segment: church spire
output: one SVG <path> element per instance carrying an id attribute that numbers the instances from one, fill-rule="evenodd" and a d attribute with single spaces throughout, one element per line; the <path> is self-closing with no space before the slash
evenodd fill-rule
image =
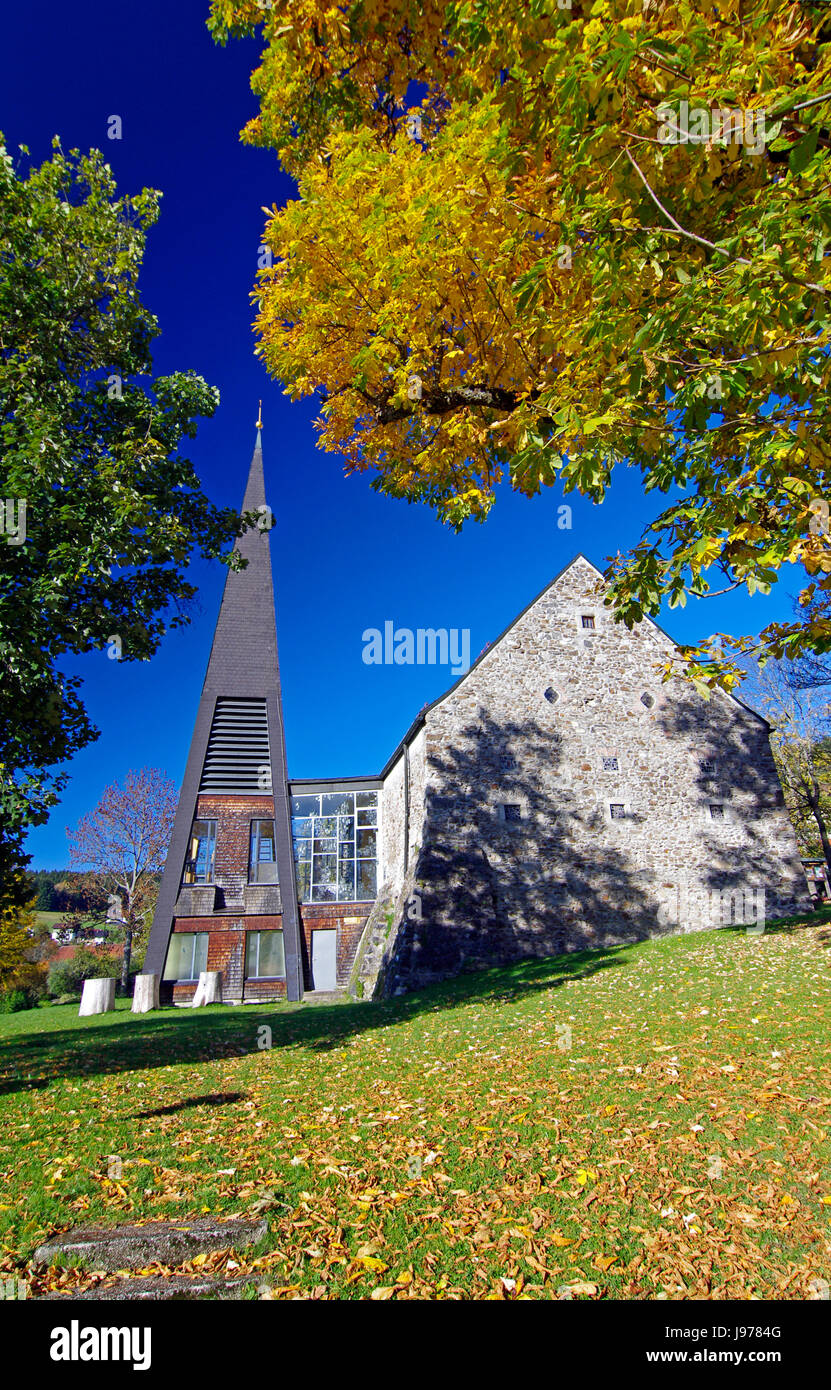
<path id="1" fill-rule="evenodd" d="M 302 952 L 295 877 L 270 548 L 272 513 L 265 500 L 260 412 L 255 445 L 242 504 L 242 513 L 257 513 L 257 523 L 240 536 L 235 549 L 247 565 L 228 572 L 206 672 L 171 841 L 148 946 L 146 971 L 162 974 L 176 916 L 193 917 L 195 895 L 186 903 L 182 885 L 196 821 L 213 826 L 210 854 L 223 843 L 222 815 L 259 826 L 273 814 L 273 841 L 279 889 L 252 891 L 248 881 L 248 844 L 234 852 L 243 859 L 225 871 L 225 883 L 221 882 L 223 854 L 216 853 L 216 874 L 211 873 L 205 890 L 216 889 L 208 921 L 194 929 L 207 931 L 218 924 L 210 917 L 240 908 L 240 932 L 261 929 L 264 919 L 273 930 L 275 916 L 281 917 L 287 998 L 298 1001 L 303 993 Z"/>

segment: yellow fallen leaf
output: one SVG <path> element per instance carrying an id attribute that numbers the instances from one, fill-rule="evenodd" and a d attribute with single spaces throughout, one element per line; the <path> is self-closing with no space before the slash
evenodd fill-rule
<path id="1" fill-rule="evenodd" d="M 377 1258 L 370 1256 L 361 1256 L 358 1261 L 367 1269 L 376 1272 L 382 1272 L 388 1269 L 388 1265 L 383 1261 Z"/>
<path id="2" fill-rule="evenodd" d="M 378 1286 L 371 1291 L 370 1296 L 371 1300 L 376 1301 L 384 1301 L 389 1300 L 393 1295 L 396 1289 L 392 1286 Z"/>
<path id="3" fill-rule="evenodd" d="M 593 1262 L 595 1268 L 603 1272 L 607 1271 L 617 1260 L 617 1255 L 598 1255 Z"/>

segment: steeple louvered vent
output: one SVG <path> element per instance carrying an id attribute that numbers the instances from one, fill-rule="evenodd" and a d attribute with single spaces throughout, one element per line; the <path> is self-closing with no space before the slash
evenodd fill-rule
<path id="1" fill-rule="evenodd" d="M 270 754 L 266 700 L 219 698 L 216 704 L 200 785 L 200 792 L 270 792 Z"/>

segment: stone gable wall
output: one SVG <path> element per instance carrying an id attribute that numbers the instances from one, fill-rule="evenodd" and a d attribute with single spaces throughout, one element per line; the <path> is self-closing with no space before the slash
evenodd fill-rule
<path id="1" fill-rule="evenodd" d="M 706 700 L 682 680 L 663 684 L 658 666 L 674 652 L 672 642 L 647 620 L 630 632 L 603 609 L 599 572 L 581 556 L 442 702 L 426 715 L 420 771 L 411 776 L 411 853 L 415 854 L 415 891 L 421 895 L 421 919 L 401 921 L 387 988 L 408 986 L 470 966 L 636 940 L 661 933 L 780 916 L 808 906 L 805 880 L 774 765 L 765 723 L 721 692 Z M 594 630 L 582 627 L 583 615 L 594 617 Z M 613 817 L 610 806 L 623 807 L 622 818 Z M 617 769 L 603 763 L 616 757 Z"/>

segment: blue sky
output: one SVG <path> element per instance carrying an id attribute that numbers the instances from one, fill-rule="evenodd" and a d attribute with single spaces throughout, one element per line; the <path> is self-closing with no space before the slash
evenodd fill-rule
<path id="1" fill-rule="evenodd" d="M 254 40 L 217 48 L 206 31 L 207 0 L 124 0 L 114 7 L 43 0 L 38 6 L 10 6 L 4 15 L 0 75 L 0 125 L 10 152 L 27 143 L 36 163 L 49 156 L 52 135 L 60 134 L 65 149 L 103 147 L 122 193 L 150 185 L 163 191 L 161 217 L 151 232 L 142 280 L 143 296 L 162 326 L 154 353 L 156 373 L 193 368 L 221 391 L 221 405 L 213 421 L 203 423 L 190 452 L 207 493 L 220 505 L 239 505 L 254 441 L 258 399 L 263 397 L 265 478 L 276 521 L 272 544 L 289 768 L 292 778 L 377 773 L 421 706 L 439 695 L 454 679 L 446 667 L 364 665 L 362 632 L 391 620 L 399 627 L 469 627 L 473 660 L 578 550 L 602 568 L 608 556 L 635 543 L 661 499 L 644 499 L 635 470 L 622 470 L 602 507 L 571 496 L 572 530 L 557 529 L 558 491 L 528 501 L 503 488 L 488 522 L 455 536 L 421 508 L 374 495 L 366 475 L 344 479 L 341 461 L 316 449 L 312 401 L 289 402 L 255 358 L 250 300 L 265 217 L 260 208 L 286 199 L 292 187 L 271 153 L 241 146 L 237 133 L 257 109 L 248 82 L 259 51 Z M 192 626 L 170 634 L 151 663 L 116 664 L 103 653 L 64 663 L 67 671 L 84 677 L 83 696 L 102 737 L 72 761 L 70 784 L 47 825 L 31 832 L 28 845 L 36 869 L 67 864 L 66 829 L 93 807 L 106 785 L 143 766 L 159 767 L 180 784 L 224 579 L 223 567 L 199 562 L 191 572 L 201 596 Z M 769 597 L 733 594 L 663 614 L 659 621 L 679 642 L 692 641 L 713 631 L 748 632 L 790 614 L 800 575 L 790 571 Z M 107 140 L 108 117 L 122 117 L 123 139 Z"/>

